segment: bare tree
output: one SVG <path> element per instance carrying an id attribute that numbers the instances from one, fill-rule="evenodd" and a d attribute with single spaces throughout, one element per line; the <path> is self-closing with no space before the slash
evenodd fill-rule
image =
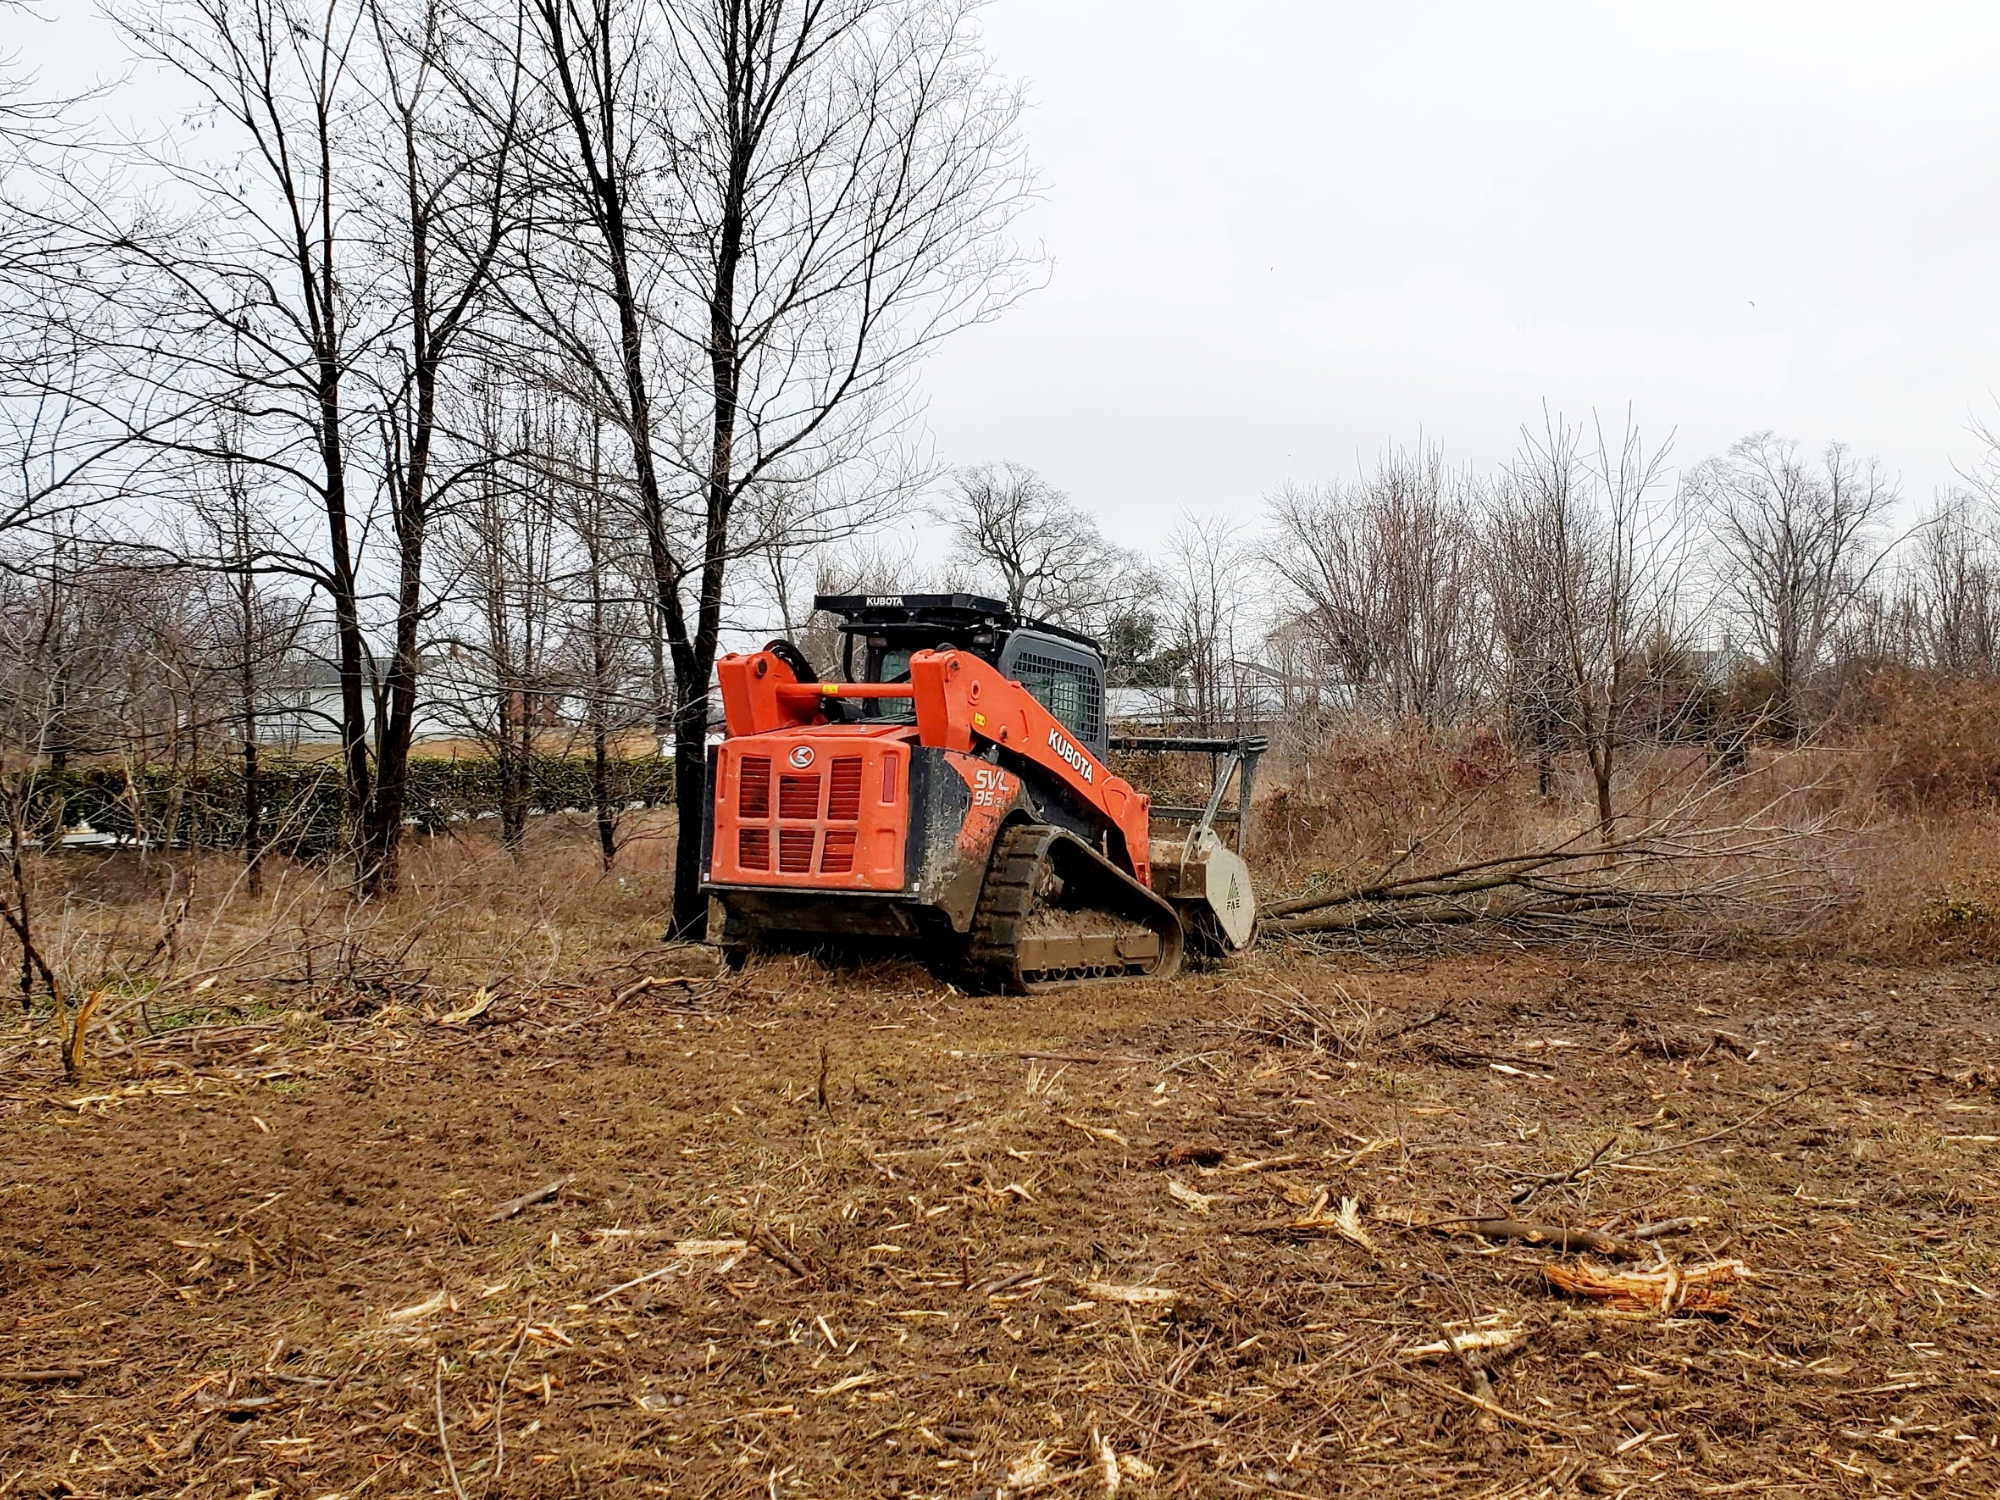
<path id="1" fill-rule="evenodd" d="M 1858 460 L 1844 444 L 1830 442 L 1815 463 L 1801 455 L 1798 443 L 1763 432 L 1742 439 L 1726 454 L 1703 463 L 1689 477 L 1689 488 L 1706 506 L 1716 543 L 1718 580 L 1723 604 L 1763 656 L 1772 679 L 1772 715 L 1791 733 L 1803 731 L 1811 717 L 1806 696 L 1835 632 L 1886 553 L 1876 545 L 1880 522 L 1899 497 L 1875 460 Z"/>
<path id="2" fill-rule="evenodd" d="M 1000 236 L 1026 197 L 1013 94 L 995 86 L 961 0 L 531 0 L 540 83 L 562 136 L 538 164 L 550 201 L 518 310 L 558 345 L 587 404 L 617 423 L 631 446 L 635 501 L 674 675 L 678 814 L 674 930 L 698 932 L 706 913 L 698 891 L 703 749 L 728 571 L 745 547 L 735 525 L 738 503 L 762 484 L 808 485 L 848 467 L 868 440 L 899 424 L 907 378 L 922 354 L 952 330 L 994 315 L 1023 288 L 1020 260 Z"/>
<path id="3" fill-rule="evenodd" d="M 1360 695 L 1394 717 L 1416 717 L 1435 728 L 1452 721 L 1469 708 L 1476 685 L 1478 578 L 1473 486 L 1468 475 L 1448 470 L 1438 447 L 1386 454 L 1365 483 L 1282 490 L 1270 503 L 1275 534 L 1267 560 L 1299 597 L 1319 632 L 1324 653 Z"/>
<path id="4" fill-rule="evenodd" d="M 258 472 L 239 461 L 226 461 L 219 467 L 213 489 L 194 496 L 193 517 L 198 532 L 177 550 L 206 563 L 196 577 L 204 598 L 207 647 L 217 677 L 229 684 L 230 712 L 240 737 L 242 845 L 250 893 L 259 894 L 268 833 L 263 822 L 262 756 L 266 708 L 275 681 L 296 652 L 311 602 L 277 588 L 257 563 L 273 549 L 270 520 L 257 486 Z"/>
<path id="5" fill-rule="evenodd" d="M 1581 592 L 1577 581 L 1560 576 L 1565 565 L 1575 568 L 1577 551 L 1560 535 L 1568 505 L 1550 495 L 1566 495 L 1576 480 L 1573 451 L 1550 456 L 1546 444 L 1532 445 L 1530 471 L 1542 469 L 1540 479 L 1525 479 L 1518 470 L 1496 486 L 1481 539 L 1487 614 L 1491 629 L 1488 659 L 1491 685 L 1516 750 L 1533 753 L 1539 796 L 1551 796 L 1556 758 L 1568 737 L 1575 677 L 1574 660 L 1565 646 L 1566 624 L 1573 616 L 1563 602 Z"/>
<path id="6" fill-rule="evenodd" d="M 116 427 L 91 420 L 97 407 L 116 404 L 121 394 L 89 356 L 95 331 L 67 284 L 77 269 L 79 246 L 67 229 L 70 216 L 64 193 L 66 159 L 82 147 L 68 113 L 83 100 L 39 97 L 15 54 L 0 52 L 0 570 L 8 567 L 14 554 L 8 542 L 25 530 L 110 498 L 93 471 L 123 445 Z M 45 18 L 21 0 L 0 0 L 0 26 Z"/>
<path id="7" fill-rule="evenodd" d="M 890 520 L 897 510 L 914 502 L 929 473 L 892 447 L 885 463 L 856 465 L 852 474 L 832 475 L 804 484 L 768 482 L 746 493 L 739 505 L 744 549 L 762 565 L 745 582 L 759 605 L 766 591 L 781 634 L 789 639 L 808 626 L 812 610 L 810 593 L 825 562 L 855 540 Z M 906 584 L 893 582 L 874 591 L 900 591 Z"/>
<path id="8" fill-rule="evenodd" d="M 1523 449 L 1489 521 L 1488 565 L 1503 648 L 1523 653 L 1505 665 L 1505 678 L 1531 694 L 1531 710 L 1585 752 L 1593 788 L 1600 842 L 1614 839 L 1615 780 L 1623 744 L 1633 729 L 1634 708 L 1649 688 L 1654 663 L 1688 638 L 1681 603 L 1686 557 L 1685 532 L 1661 484 L 1668 446 L 1648 450 L 1629 415 L 1618 443 L 1609 442 L 1601 423 L 1594 424 L 1594 444 L 1560 417 L 1547 418 L 1542 434 L 1524 432 Z"/>
<path id="9" fill-rule="evenodd" d="M 632 692 L 632 684 L 645 678 L 635 670 L 635 649 L 643 639 L 645 600 L 618 587 L 631 571 L 620 565 L 637 541 L 620 528 L 630 511 L 614 492 L 615 480 L 605 466 L 603 422 L 592 420 L 580 435 L 579 461 L 570 466 L 562 518 L 575 558 L 575 575 L 568 606 L 570 675 L 580 698 L 590 757 L 593 821 L 603 869 L 612 868 L 621 845 L 620 824 L 628 796 L 617 774 L 616 742 L 623 732 L 648 718 L 646 697 Z"/>
<path id="10" fill-rule="evenodd" d="M 521 77 L 518 54 L 487 56 L 454 41 L 456 19 L 439 0 L 367 0 L 366 17 L 374 42 L 375 105 L 389 127 L 385 163 L 395 171 L 372 216 L 375 260 L 391 272 L 392 336 L 408 344 L 391 343 L 388 362 L 375 368 L 383 440 L 381 466 L 395 546 L 396 580 L 388 661 L 379 692 L 374 795 L 366 802 L 361 831 L 363 889 L 393 887 L 407 796 L 408 763 L 418 699 L 421 627 L 431 611 L 425 596 L 424 550 L 438 501 L 450 482 L 439 469 L 444 376 L 484 310 L 498 253 L 517 227 L 515 152 L 520 126 Z M 495 109 L 486 117 L 465 107 L 473 94 Z"/>
<path id="11" fill-rule="evenodd" d="M 885 594 L 932 591 L 958 592 L 959 578 L 930 576 L 918 561 L 913 540 L 897 547 L 892 539 L 878 538 L 851 538 L 844 545 L 823 547 L 811 557 L 813 568 L 810 583 L 812 595 Z M 801 599 L 792 606 L 796 624 L 787 633 L 825 680 L 840 680 L 843 661 L 843 640 L 835 617 L 811 608 L 810 599 Z"/>
<path id="12" fill-rule="evenodd" d="M 479 438 L 494 460 L 482 468 L 440 537 L 439 553 L 450 574 L 440 589 L 452 610 L 438 636 L 446 651 L 440 666 L 441 703 L 469 737 L 483 746 L 495 764 L 501 843 L 517 852 L 526 831 L 540 711 L 552 694 L 558 595 L 560 512 L 565 503 L 564 444 L 575 435 L 544 402 L 509 411 L 506 393 L 489 388 L 480 393 Z"/>
<path id="13" fill-rule="evenodd" d="M 407 762 L 417 698 L 426 539 L 449 474 L 442 474 L 441 383 L 478 322 L 498 248 L 513 228 L 514 74 L 448 26 L 440 0 L 124 0 L 114 11 L 132 44 L 198 90 L 228 134 L 214 156 L 198 160 L 153 154 L 141 165 L 201 208 L 178 219 L 156 214 L 124 223 L 108 208 L 96 228 L 123 268 L 129 378 L 152 386 L 157 407 L 181 417 L 144 435 L 186 465 L 242 464 L 318 516 L 320 547 L 298 523 L 258 566 L 307 578 L 327 599 L 336 645 L 343 769 L 359 887 L 367 894 L 393 886 L 407 790 Z M 386 531 L 392 556 L 378 570 L 366 544 Z M 463 109 L 468 90 L 477 90 L 482 111 Z M 379 612 L 386 650 L 370 638 Z"/>
<path id="14" fill-rule="evenodd" d="M 961 468 L 952 473 L 950 491 L 936 507 L 953 541 L 953 558 L 976 579 L 991 579 L 1011 610 L 1080 629 L 1109 616 L 1141 591 L 1142 568 L 1136 555 L 1106 540 L 1093 516 L 1029 467 L 1007 461 Z"/>
<path id="15" fill-rule="evenodd" d="M 1921 660 L 1933 669 L 1960 674 L 1990 674 L 2000 669 L 2000 562 L 1991 537 L 1981 523 L 1981 498 L 1958 487 L 1942 493 L 1913 535 L 1913 554 L 1908 567 L 1906 607 Z"/>
<path id="16" fill-rule="evenodd" d="M 1167 540 L 1162 564 L 1177 662 L 1184 669 L 1194 723 L 1200 731 L 1215 732 L 1245 726 L 1238 661 L 1239 643 L 1250 636 L 1255 623 L 1249 614 L 1256 556 L 1246 540 L 1244 524 L 1224 516 L 1187 514 Z"/>

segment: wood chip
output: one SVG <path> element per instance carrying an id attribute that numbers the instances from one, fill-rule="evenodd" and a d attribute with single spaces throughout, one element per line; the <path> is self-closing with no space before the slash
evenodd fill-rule
<path id="1" fill-rule="evenodd" d="M 1243 1173 L 1262 1170 L 1276 1170 L 1308 1164 L 1311 1159 L 1302 1153 L 1290 1153 L 1282 1155 L 1230 1165 L 1225 1169 L 1233 1173 Z"/>
<path id="2" fill-rule="evenodd" d="M 422 1302 L 397 1309 L 387 1314 L 387 1320 L 391 1322 L 405 1322 L 428 1316 L 447 1308 L 451 1302 L 448 1290 L 440 1289 L 433 1297 Z"/>
<path id="3" fill-rule="evenodd" d="M 476 991 L 470 1003 L 463 1008 L 449 1012 L 439 1018 L 441 1024 L 448 1026 L 461 1026 L 482 1015 L 492 1006 L 495 996 L 489 989 L 482 987 Z"/>
<path id="4" fill-rule="evenodd" d="M 828 1397 L 842 1394 L 848 1391 L 880 1383 L 886 1377 L 873 1373 L 865 1373 L 842 1378 L 825 1388 L 811 1388 L 811 1393 L 817 1396 Z"/>
<path id="5" fill-rule="evenodd" d="M 1092 1126 L 1068 1116 L 1059 1116 L 1060 1122 L 1092 1137 L 1105 1140 L 1128 1148 L 1130 1144 L 1128 1139 L 1116 1130 Z"/>
<path id="6" fill-rule="evenodd" d="M 1524 1326 L 1480 1329 L 1450 1336 L 1450 1346 L 1441 1341 L 1411 1347 L 1402 1351 L 1402 1358 L 1432 1358 L 1469 1352 L 1508 1351 L 1525 1342 L 1528 1333 Z"/>
<path id="7" fill-rule="evenodd" d="M 1163 1305 L 1172 1302 L 1179 1295 L 1175 1289 L 1144 1286 L 1123 1286 L 1093 1281 L 1081 1284 L 1083 1293 L 1097 1301 L 1110 1301 L 1136 1305 Z"/>
<path id="8" fill-rule="evenodd" d="M 1688 1267 L 1669 1267 L 1659 1271 L 1606 1271 L 1581 1261 L 1572 1268 L 1553 1264 L 1543 1267 L 1544 1278 L 1561 1290 L 1615 1308 L 1631 1311 L 1714 1313 L 1728 1310 L 1732 1298 L 1729 1289 L 1750 1275 L 1744 1262 L 1732 1259 Z"/>

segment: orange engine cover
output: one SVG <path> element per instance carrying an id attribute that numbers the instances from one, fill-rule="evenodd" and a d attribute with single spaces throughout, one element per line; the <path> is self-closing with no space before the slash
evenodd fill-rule
<path id="1" fill-rule="evenodd" d="M 718 884 L 875 891 L 904 890 L 911 727 L 843 725 L 730 737 L 717 748 L 709 879 Z"/>

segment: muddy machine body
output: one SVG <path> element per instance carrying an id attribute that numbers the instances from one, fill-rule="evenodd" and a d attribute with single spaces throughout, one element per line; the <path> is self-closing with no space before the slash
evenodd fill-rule
<path id="1" fill-rule="evenodd" d="M 1109 770 L 1102 653 L 1088 637 L 1015 616 L 998 600 L 959 595 L 822 596 L 815 605 L 841 618 L 845 682 L 819 683 L 803 655 L 784 641 L 718 663 L 727 735 L 710 753 L 703 858 L 713 937 L 732 955 L 776 943 L 859 935 L 901 940 L 934 968 L 978 989 L 1017 992 L 1083 981 L 1172 975 L 1190 945 L 1226 952 L 1250 941 L 1256 916 L 1246 868 L 1211 831 L 1214 810 L 1184 838 L 1154 842 L 1150 799 Z"/>

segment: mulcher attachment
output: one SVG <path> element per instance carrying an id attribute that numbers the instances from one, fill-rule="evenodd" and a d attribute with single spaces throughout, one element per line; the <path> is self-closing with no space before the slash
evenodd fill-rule
<path id="1" fill-rule="evenodd" d="M 1029 993 L 1097 979 L 1132 977 L 1171 977 L 1179 970 L 1185 938 L 1181 920 L 1169 904 L 1132 879 L 1075 834 L 1046 824 L 1021 824 L 1006 830 L 996 843 L 973 923 L 966 961 L 966 977 L 973 988 L 990 992 Z"/>

